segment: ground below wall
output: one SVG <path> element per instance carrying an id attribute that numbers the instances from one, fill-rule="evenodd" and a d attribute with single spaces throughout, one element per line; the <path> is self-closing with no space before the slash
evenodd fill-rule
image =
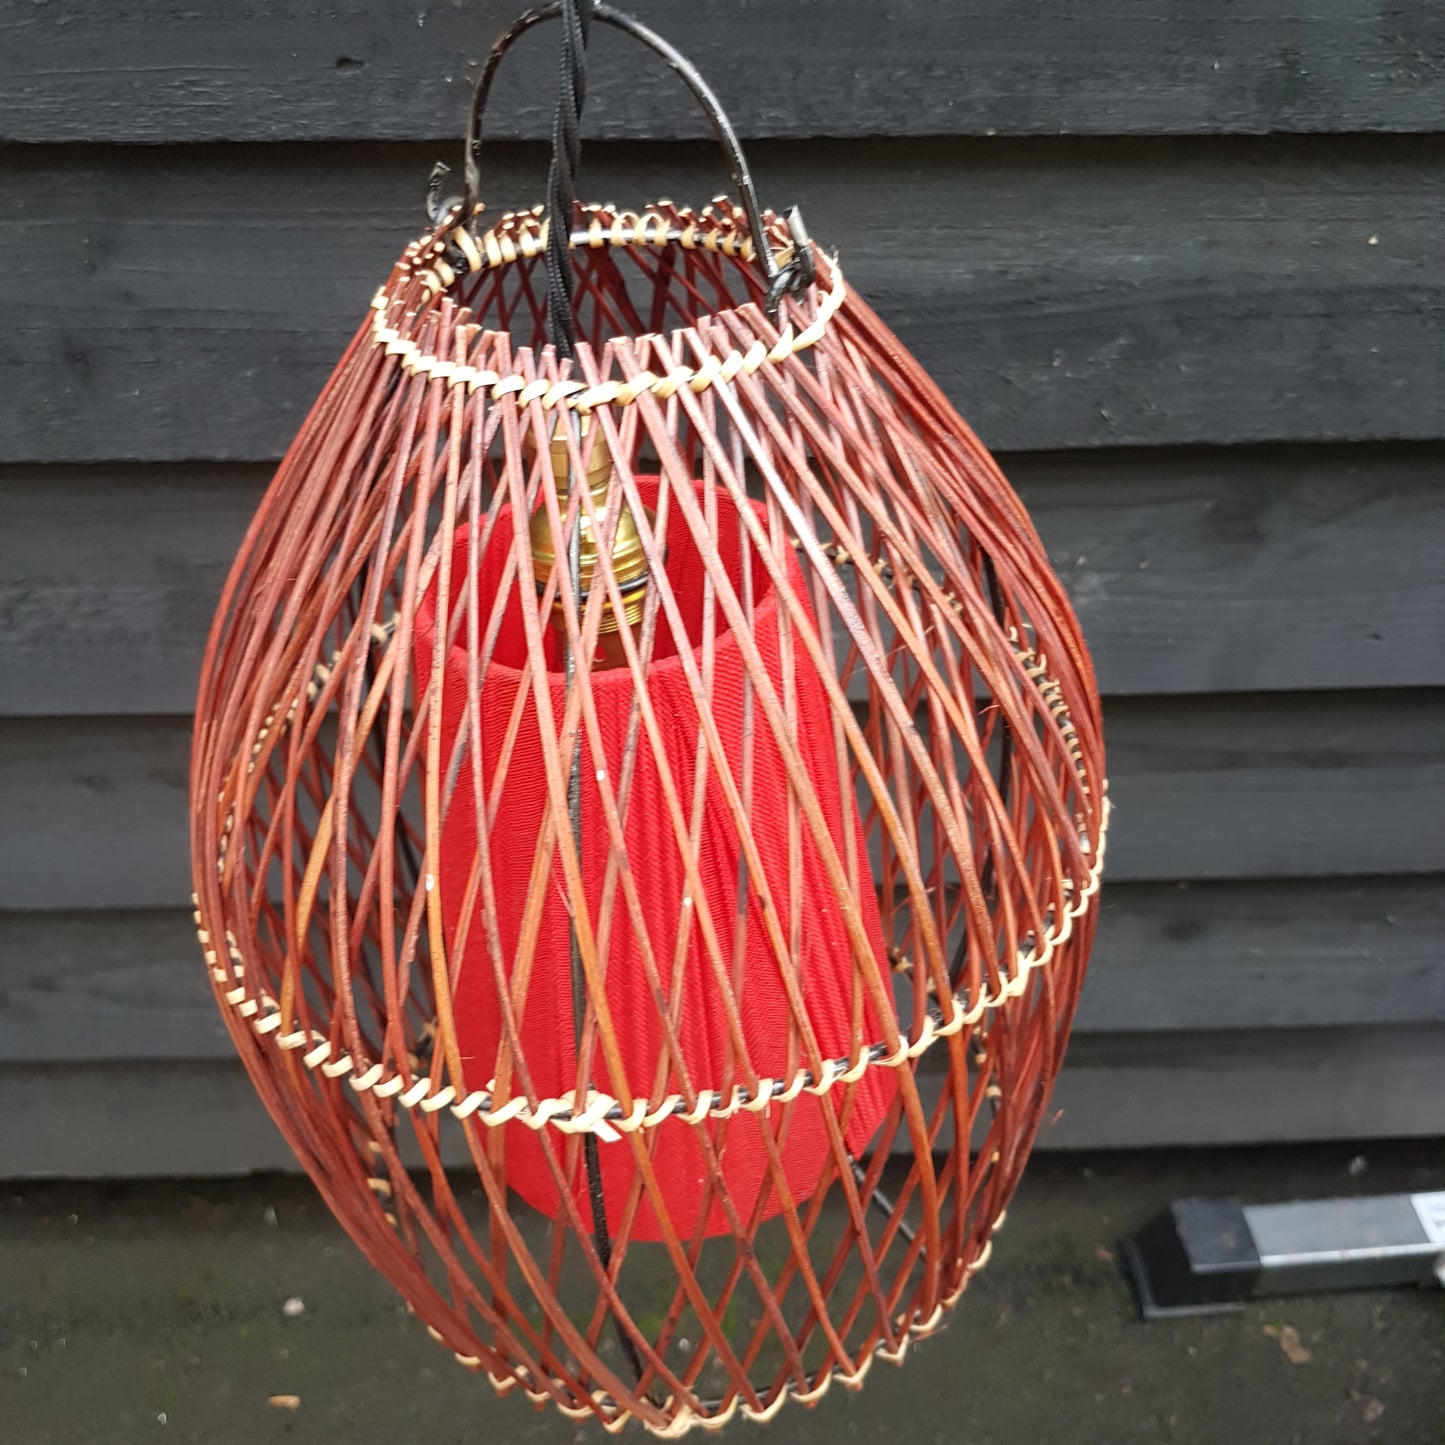
<path id="1" fill-rule="evenodd" d="M 1437 1142 L 1222 1152 L 1058 1155 L 1033 1162 L 987 1269 L 975 1280 L 948 1329 L 911 1353 L 903 1370 L 878 1368 L 858 1396 L 832 1390 L 814 1414 L 791 1408 L 768 1431 L 773 1442 L 966 1442 L 970 1445 L 1119 1445 L 1123 1442 L 1211 1445 L 1235 1439 L 1257 1445 L 1437 1445 L 1445 1436 L 1445 1297 L 1433 1291 L 1368 1292 L 1265 1303 L 1231 1316 L 1142 1325 L 1116 1261 L 1117 1241 L 1174 1196 L 1235 1191 L 1252 1200 L 1445 1188 L 1445 1152 Z M 598 1441 L 604 1437 L 492 1391 L 452 1363 L 355 1252 L 304 1182 L 266 1176 L 224 1183 L 11 1185 L 0 1206 L 0 1436 L 7 1445 L 254 1445 L 365 1440 L 397 1445 Z M 300 1397 L 295 1410 L 268 1404 L 274 1394 Z M 282 1305 L 297 1296 L 305 1312 L 287 1319 Z"/>

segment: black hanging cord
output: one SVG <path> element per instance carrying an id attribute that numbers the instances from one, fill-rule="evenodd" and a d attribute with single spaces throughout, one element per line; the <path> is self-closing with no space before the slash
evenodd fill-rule
<path id="1" fill-rule="evenodd" d="M 547 192 L 548 234 L 546 265 L 548 284 L 548 332 L 559 358 L 575 358 L 576 326 L 574 307 L 575 281 L 570 255 L 571 232 L 576 200 L 576 175 L 581 155 L 580 123 L 586 95 L 586 47 L 590 36 L 594 0 L 561 0 L 562 35 L 558 105 L 555 111 Z M 612 1257 L 597 1138 L 592 1131 L 585 1132 L 582 1142 L 595 1244 L 602 1269 L 610 1272 Z M 580 1057 L 586 1008 L 586 990 L 577 930 L 574 921 L 569 928 L 574 1044 Z M 581 854 L 580 734 L 574 743 L 569 769 L 568 801 L 574 848 Z M 568 553 L 573 595 L 579 597 L 581 516 L 579 509 L 569 541 Z M 644 1369 L 633 1341 L 613 1315 L 616 1337 L 638 1380 Z M 569 690 L 575 679 L 575 660 L 567 647 L 565 664 Z"/>
<path id="2" fill-rule="evenodd" d="M 549 332 L 558 355 L 571 359 L 575 356 L 574 278 L 570 258 L 571 221 L 576 199 L 575 178 L 581 155 L 580 123 L 586 92 L 586 45 L 590 35 L 592 0 L 562 0 L 559 97 L 554 119 L 547 193 L 549 229 L 546 257 Z M 607 1224 L 596 1134 L 589 1131 L 582 1137 L 596 1247 L 605 1270 L 611 1264 L 611 1244 Z M 574 1041 L 580 1056 L 586 1003 L 586 992 L 576 923 L 569 928 Z M 568 801 L 575 848 L 581 849 L 580 734 L 574 742 L 569 768 Z M 567 546 L 574 597 L 580 584 L 580 508 Z M 569 690 L 575 681 L 575 659 L 567 647 L 565 665 Z"/>
<path id="3" fill-rule="evenodd" d="M 554 117 L 550 165 L 547 186 L 548 242 L 546 252 L 549 335 L 559 356 L 570 359 L 575 355 L 574 276 L 570 259 L 570 240 L 576 201 L 576 176 L 581 158 L 580 122 L 586 96 L 586 48 L 591 34 L 594 0 L 562 0 L 559 18 L 562 32 L 558 102 Z"/>

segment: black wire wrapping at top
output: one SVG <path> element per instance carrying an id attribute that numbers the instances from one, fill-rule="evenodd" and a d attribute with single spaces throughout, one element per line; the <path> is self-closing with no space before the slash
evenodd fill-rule
<path id="1" fill-rule="evenodd" d="M 580 123 L 586 97 L 586 48 L 590 37 L 594 0 L 562 0 L 560 15 L 562 33 L 558 103 L 554 117 L 547 195 L 549 228 L 546 256 L 548 291 L 548 331 L 559 357 L 574 358 L 576 333 L 573 306 L 575 283 L 570 257 L 570 239 L 576 203 L 576 176 L 581 157 Z"/>

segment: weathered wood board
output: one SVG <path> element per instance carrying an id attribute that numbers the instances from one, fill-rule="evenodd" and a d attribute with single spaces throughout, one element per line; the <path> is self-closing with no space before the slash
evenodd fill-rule
<path id="1" fill-rule="evenodd" d="M 1111 700 L 1106 708 L 1114 818 L 1109 840 L 1108 876 L 1115 881 L 1426 873 L 1445 869 L 1445 813 L 1438 804 L 1445 782 L 1445 691 L 1413 690 L 1384 693 L 1257 694 Z M 178 718 L 0 719 L 0 795 L 7 799 L 0 909 L 161 908 L 184 905 L 190 894 L 185 823 L 189 724 Z"/>
<path id="2" fill-rule="evenodd" d="M 1445 961 L 1437 942 L 1445 925 L 1445 887 L 1438 876 L 1277 883 L 1111 884 L 1104 892 L 1098 941 L 1075 1028 L 1083 1034 L 1382 1025 L 1445 1020 Z M 0 913 L 0 1065 L 62 1063 L 68 1060 L 210 1060 L 231 1058 L 231 1046 L 211 994 L 188 910 Z"/>
<path id="3" fill-rule="evenodd" d="M 1445 1096 L 1437 1086 L 1445 1060 L 1445 1027 L 1406 1028 L 1290 1030 L 1242 1034 L 1083 1036 L 1073 1046 L 1037 1143 L 1041 1149 L 1138 1148 L 1171 1145 L 1230 1145 L 1421 1136 L 1445 1133 Z M 141 1063 L 80 1063 L 57 1066 L 0 1066 L 0 1153 L 9 1179 L 79 1176 L 100 1178 L 238 1174 L 264 1170 L 294 1172 L 299 1169 L 235 1060 L 197 1063 L 154 1060 Z"/>
<path id="4" fill-rule="evenodd" d="M 1399 6 L 1360 0 L 1201 5 L 1185 0 L 1116 0 L 1108 6 L 1078 6 L 1066 0 L 977 0 L 963 8 L 933 0 L 689 0 L 633 0 L 627 8 L 662 31 L 702 68 L 744 136 L 1437 131 L 1445 119 L 1445 15 L 1428 3 Z M 4 1 L 0 21 L 10 40 L 0 66 L 0 140 L 130 142 L 229 140 L 425 139 L 458 133 L 477 60 L 520 8 L 504 0 L 462 5 L 441 0 L 356 0 L 220 7 L 154 0 L 117 9 L 98 0 Z M 657 63 L 641 85 L 647 56 L 599 26 L 589 87 L 588 132 L 615 138 L 701 136 L 706 127 L 682 90 Z M 499 78 L 488 129 L 497 137 L 541 137 L 550 133 L 555 37 L 545 32 L 520 45 Z"/>
<path id="5" fill-rule="evenodd" d="M 1359 137 L 1333 140 L 771 143 L 754 149 L 763 198 L 780 207 L 799 201 L 819 242 L 839 249 L 845 274 L 941 382 L 989 446 L 1002 449 L 1436 438 L 1445 433 L 1445 144 Z M 0 461 L 263 459 L 279 457 L 401 249 L 423 227 L 421 200 L 437 147 L 352 145 L 10 150 L 0 171 L 0 387 L 11 413 L 0 435 Z M 632 205 L 660 195 L 704 200 L 722 186 L 720 165 L 704 146 L 595 146 L 588 151 L 585 194 Z M 536 148 L 498 147 L 487 193 L 494 207 L 538 199 L 545 163 Z"/>
<path id="6" fill-rule="evenodd" d="M 1445 672 L 1445 449 L 1418 447 L 1273 448 L 1255 452 L 1112 452 L 1093 457 L 1025 453 L 1000 459 L 1033 516 L 1080 615 L 1104 691 L 1111 695 L 1443 685 Z M 192 707 L 203 641 L 228 567 L 270 474 L 266 466 L 0 468 L 0 715 L 176 714 Z"/>

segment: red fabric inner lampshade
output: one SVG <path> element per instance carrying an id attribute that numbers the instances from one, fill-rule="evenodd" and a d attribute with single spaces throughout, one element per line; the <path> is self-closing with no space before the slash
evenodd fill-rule
<path id="1" fill-rule="evenodd" d="M 722 987 L 703 940 L 653 747 L 642 729 L 622 831 L 667 1008 L 679 994 L 676 1029 L 693 1089 L 727 1089 L 742 1081 L 732 1060 Z M 776 954 L 769 942 L 756 879 L 738 910 L 740 845 L 718 775 L 707 757 L 697 868 L 749 1054 L 760 1076 L 789 1080 L 808 1063 L 798 1044 Z M 829 1151 L 823 1109 L 835 1111 L 850 1151 L 863 1151 L 893 1099 L 893 1070 L 869 1068 L 844 1109 L 845 1087 L 708 1124 L 734 1210 L 745 1227 L 764 1189 L 763 1219 L 782 1208 L 769 1175 L 763 1129 L 775 1130 L 789 1190 L 799 1203 L 817 1190 Z M 486 1088 L 495 1076 L 503 1031 L 499 994 L 485 936 L 480 891 L 459 960 L 456 936 L 478 849 L 469 740 L 441 838 L 438 886 L 453 975 L 456 1026 L 467 1088 Z M 856 975 L 850 939 L 816 844 L 800 812 L 797 982 L 823 1058 L 842 1058 L 883 1038 L 883 1030 Z M 696 546 L 674 505 L 665 566 L 688 636 L 677 639 L 660 611 L 647 687 L 684 820 L 690 823 L 698 756 L 699 716 L 677 651 L 697 651 L 703 635 L 705 569 Z M 556 846 L 543 864 L 552 874 L 525 994 L 515 1004 L 526 1067 L 539 1098 L 565 1095 L 576 1083 L 569 927 Z M 511 977 L 548 793 L 531 681 L 488 839 L 503 969 Z M 859 882 L 857 904 L 879 971 L 887 978 L 881 923 L 850 779 L 840 776 L 831 710 L 816 669 L 794 636 L 795 740 L 844 870 L 852 848 Z M 605 991 L 631 1092 L 655 1102 L 682 1089 L 674 1067 L 658 1082 L 665 1035 L 621 885 L 617 886 L 605 956 Z M 583 878 L 593 929 L 598 927 L 609 844 L 596 770 L 619 785 L 634 688 L 630 672 L 623 668 L 591 673 L 605 756 L 597 758 L 584 730 L 581 765 Z M 790 886 L 787 772 L 757 698 L 752 705 L 752 825 L 768 895 L 786 941 L 795 905 Z M 667 1212 L 678 1235 L 727 1233 L 732 1226 L 714 1190 L 705 1220 L 699 1220 L 708 1174 L 695 1127 L 672 1117 L 643 1132 Z M 492 660 L 482 675 L 479 708 L 483 798 L 490 795 L 505 747 L 527 649 L 515 579 Z M 735 638 L 717 608 L 710 710 L 734 779 L 742 781 L 746 670 Z M 507 1182 L 532 1206 L 551 1216 L 560 1209 L 558 1188 L 533 1129 L 515 1121 L 504 1126 Z M 780 701 L 783 693 L 778 603 L 764 565 L 753 555 L 754 636 Z M 450 759 L 467 698 L 466 622 L 442 670 L 441 757 Z M 608 1228 L 618 1230 L 637 1168 L 631 1144 L 620 1140 L 599 1145 Z M 502 507 L 479 565 L 476 588 L 483 631 L 514 539 L 509 507 Z M 723 497 L 715 542 L 735 588 L 742 595 L 740 519 Z M 421 600 L 416 621 L 416 663 L 421 686 L 430 676 L 435 632 L 436 584 Z M 553 724 L 560 728 L 566 700 L 559 633 L 545 628 Z M 582 1151 L 578 1149 L 570 1186 L 584 1227 L 592 1227 Z M 639 1240 L 660 1238 L 657 1216 L 644 1195 L 630 1233 Z M 455 598 L 467 571 L 469 538 L 463 527 L 456 534 L 451 570 Z M 623 1092 L 598 1048 L 591 1063 L 593 1086 L 616 1096 Z M 787 585 L 806 604 L 803 573 L 789 548 Z M 637 478 L 644 505 L 657 507 L 659 480 Z M 511 1093 L 523 1091 L 513 1059 Z M 679 987 L 674 989 L 679 947 L 683 954 Z"/>

